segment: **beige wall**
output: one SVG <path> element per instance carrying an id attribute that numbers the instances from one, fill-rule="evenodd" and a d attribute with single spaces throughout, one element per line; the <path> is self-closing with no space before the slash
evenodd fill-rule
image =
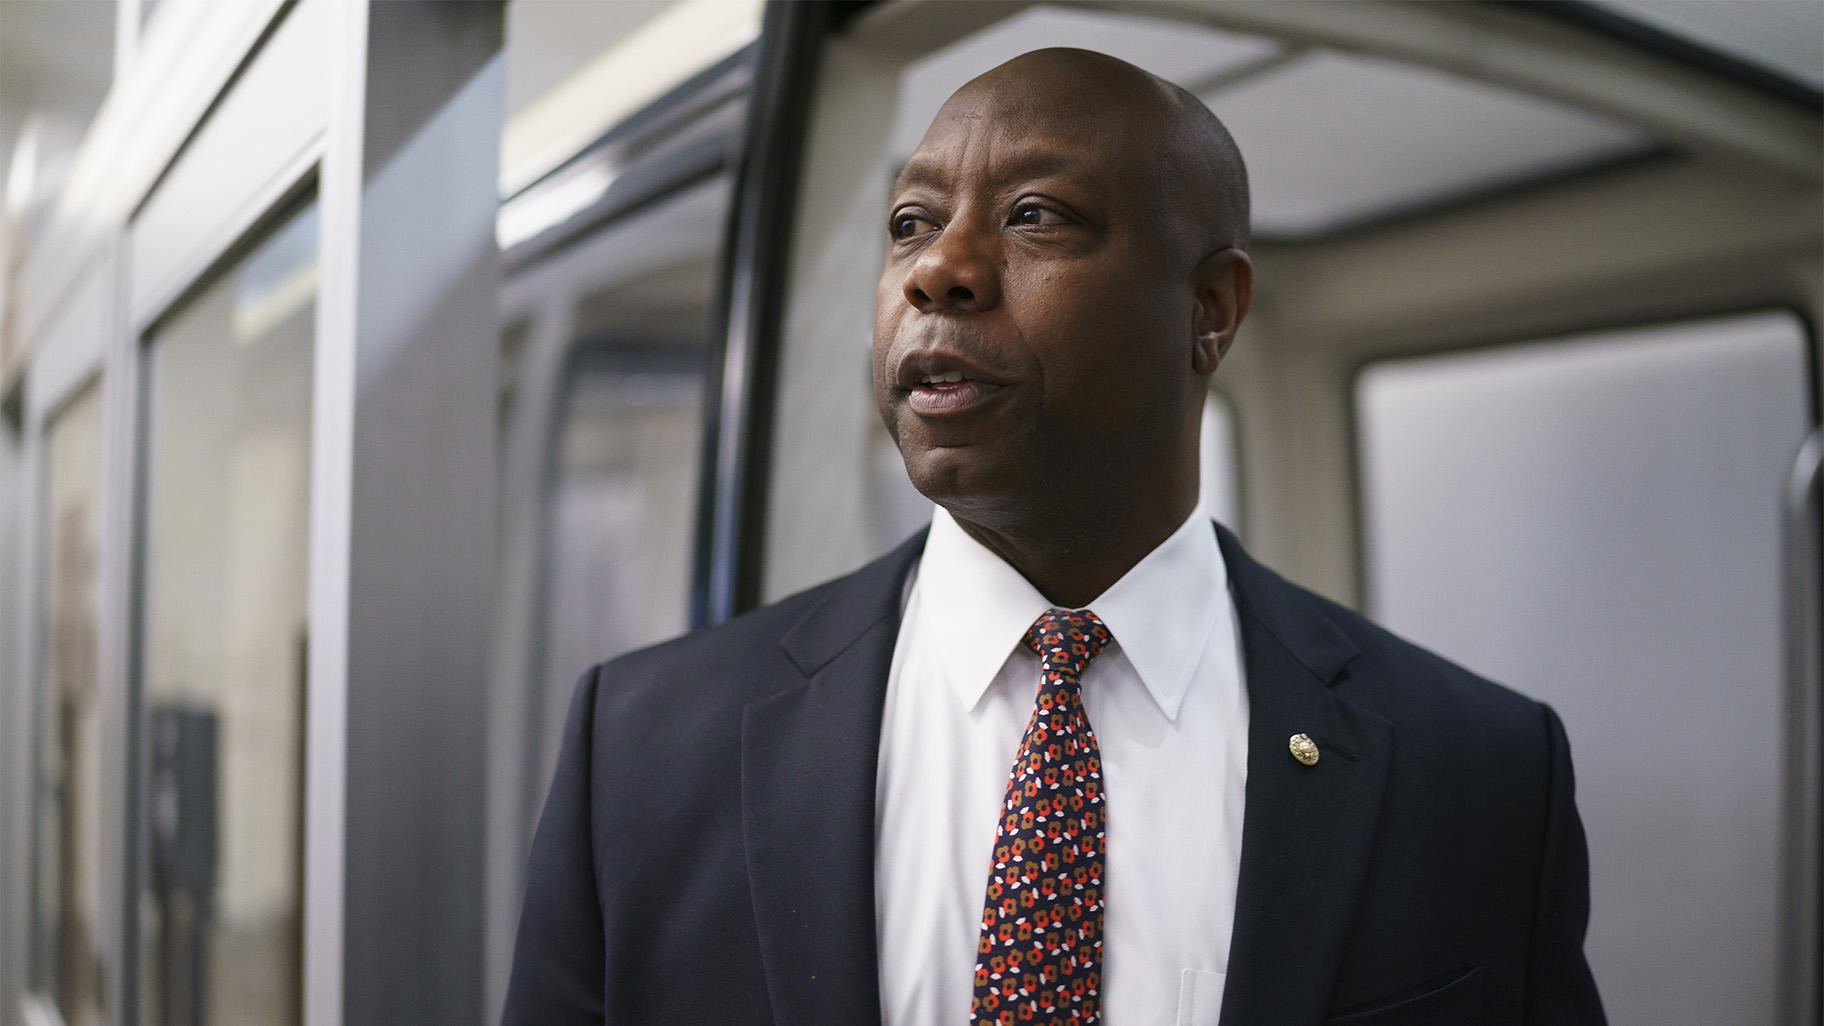
<path id="1" fill-rule="evenodd" d="M 1282 572 L 1343 602 L 1358 597 L 1353 470 L 1352 377 L 1368 359 L 1563 334 L 1588 328 L 1774 305 L 1795 307 L 1814 323 L 1824 316 L 1824 290 L 1819 285 L 1821 204 L 1816 185 L 1716 158 L 1669 156 L 1327 242 L 1257 249 L 1258 304 L 1218 379 L 1227 376 L 1243 425 L 1245 507 L 1250 545 Z"/>

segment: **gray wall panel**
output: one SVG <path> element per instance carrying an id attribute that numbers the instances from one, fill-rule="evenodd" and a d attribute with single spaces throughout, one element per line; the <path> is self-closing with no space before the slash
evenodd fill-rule
<path id="1" fill-rule="evenodd" d="M 1373 366 L 1359 388 L 1369 611 L 1396 631 L 1556 707 L 1568 727 L 1591 852 L 1593 915 L 1586 947 L 1615 1024 L 1724 1023 L 1773 1026 L 1779 929 L 1783 686 L 1780 663 L 1779 494 L 1795 446 L 1807 428 L 1806 359 L 1801 326 L 1791 315 L 1769 313 Z"/>

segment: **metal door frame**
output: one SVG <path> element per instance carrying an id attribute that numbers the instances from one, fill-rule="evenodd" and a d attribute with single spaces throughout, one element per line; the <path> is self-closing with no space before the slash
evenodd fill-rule
<path id="1" fill-rule="evenodd" d="M 230 261 L 306 190 L 316 190 L 320 214 L 312 440 L 309 703 L 307 715 L 303 1020 L 315 1026 L 368 1021 L 480 1022 L 482 746 L 485 641 L 441 644 L 436 638 L 484 639 L 487 563 L 465 555 L 487 549 L 492 487 L 462 465 L 427 474 L 408 495 L 385 487 L 391 465 L 422 449 L 426 432 L 464 439 L 492 420 L 489 402 L 426 403 L 425 396 L 485 394 L 491 368 L 463 339 L 486 336 L 491 360 L 501 96 L 502 5 L 404 5 L 351 0 L 167 0 L 121 52 L 125 67 L 90 130 L 14 293 L 22 359 L 0 391 L 19 396 L 20 441 L 10 471 L 26 485 L 17 547 L 24 568 L 6 676 L 8 787 L 18 788 L 13 763 L 29 768 L 30 717 L 13 713 L 29 695 L 38 614 L 32 595 L 42 537 L 34 522 L 45 413 L 98 371 L 104 388 L 104 511 L 99 674 L 111 721 L 109 891 L 116 916 L 108 946 L 111 1022 L 135 1022 L 134 911 L 143 841 L 134 796 L 143 778 L 134 719 L 136 499 L 141 483 L 140 370 L 145 331 Z M 434 579 L 405 620 L 353 612 L 395 608 L 397 587 L 359 562 L 375 550 L 398 552 L 413 575 Z M 8 801 L 4 887 L 9 909 L 20 898 L 29 825 Z M 7 916 L 0 967 L 11 974 L 23 949 L 23 917 Z M 412 773 L 385 773 L 386 746 L 395 739 L 411 752 Z M 477 797 L 472 806 L 423 801 L 446 786 Z M 427 688 L 440 697 L 437 734 L 421 724 Z M 0 1017 L 17 1015 L 18 983 L 0 985 Z M 356 412 L 381 403 L 397 415 L 363 417 L 356 447 Z M 407 372 L 376 379 L 372 371 L 392 355 Z M 80 312 L 97 321 L 82 332 L 59 327 Z M 448 509 L 444 532 L 413 531 Z M 393 258 L 400 249 L 446 262 Z M 414 815 L 437 830 L 412 832 Z"/>

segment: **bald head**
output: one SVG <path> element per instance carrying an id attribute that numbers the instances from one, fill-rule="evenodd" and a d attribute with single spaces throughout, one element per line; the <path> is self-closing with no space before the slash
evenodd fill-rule
<path id="1" fill-rule="evenodd" d="M 1002 116 L 1042 119 L 1064 118 L 1076 124 L 1084 137 L 1111 143 L 1119 140 L 1143 166 L 1141 175 L 1173 211 L 1190 213 L 1193 223 L 1186 242 L 1201 255 L 1226 247 L 1246 248 L 1249 231 L 1249 193 L 1244 161 L 1231 135 L 1214 113 L 1190 91 L 1118 58 L 1090 50 L 1060 47 L 1030 51 L 987 71 L 958 89 L 940 110 L 933 127 L 960 106 L 973 109 L 985 99 Z"/>

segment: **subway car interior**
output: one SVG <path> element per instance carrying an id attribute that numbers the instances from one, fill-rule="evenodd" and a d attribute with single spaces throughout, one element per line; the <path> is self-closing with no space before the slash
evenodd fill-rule
<path id="1" fill-rule="evenodd" d="M 1204 504 L 1270 567 L 1479 673 L 1553 705 L 1568 727 L 1591 860 L 1588 959 L 1617 1026 L 1776 1026 L 1820 1022 L 1820 365 L 1824 282 L 1824 5 L 1810 0 L 1526 2 L 784 2 L 752 0 L 532 0 L 460 5 L 324 0 L 74 0 L 0 4 L 0 143 L 6 176 L 0 334 L 0 1026 L 476 1023 L 499 1020 L 530 845 L 574 683 L 591 664 L 737 615 L 859 566 L 923 527 L 930 515 L 873 409 L 868 352 L 890 181 L 949 92 L 1002 60 L 1049 45 L 1106 51 L 1186 87 L 1230 126 L 1252 189 L 1256 301 L 1203 409 Z"/>

